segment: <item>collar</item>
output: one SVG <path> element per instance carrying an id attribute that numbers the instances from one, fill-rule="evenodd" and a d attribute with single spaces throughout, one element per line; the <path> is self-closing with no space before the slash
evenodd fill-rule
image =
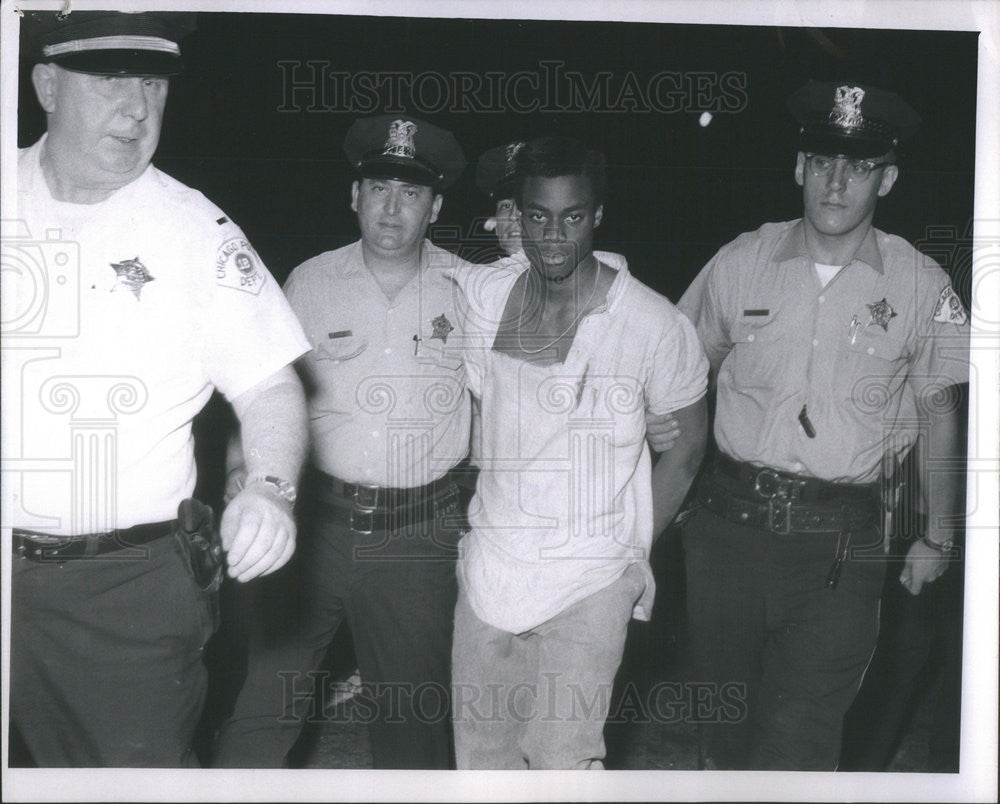
<path id="1" fill-rule="evenodd" d="M 343 275 L 348 276 L 358 274 L 361 270 L 369 271 L 364 261 L 363 242 L 359 239 L 345 248 L 351 249 L 344 262 Z M 422 242 L 421 249 L 419 274 L 423 275 L 428 268 L 429 260 L 429 254 L 432 244 L 430 240 L 425 238 Z"/>
<path id="2" fill-rule="evenodd" d="M 594 314 L 613 311 L 618 305 L 624 293 L 625 286 L 628 281 L 629 273 L 627 261 L 624 256 L 616 253 L 600 251 L 593 251 L 594 256 L 602 263 L 616 270 L 617 274 L 606 296 L 604 303 L 594 310 Z"/>
<path id="3" fill-rule="evenodd" d="M 595 250 L 591 253 L 601 263 L 617 271 L 617 275 L 606 296 L 604 303 L 593 311 L 596 313 L 608 310 L 616 306 L 621 296 L 629 274 L 626 257 L 616 253 Z M 531 267 L 529 259 L 523 251 L 519 251 L 514 254 L 500 259 L 494 263 L 494 265 L 514 272 L 514 278 Z"/>
<path id="4" fill-rule="evenodd" d="M 800 257 L 810 262 L 814 262 L 807 249 L 804 234 L 804 225 L 802 219 L 798 219 L 790 227 L 775 251 L 773 261 L 780 262 Z M 879 273 L 884 273 L 884 268 L 882 256 L 878 246 L 874 227 L 869 227 L 867 234 L 852 258 L 847 264 L 856 261 L 860 261 L 866 264 Z"/>

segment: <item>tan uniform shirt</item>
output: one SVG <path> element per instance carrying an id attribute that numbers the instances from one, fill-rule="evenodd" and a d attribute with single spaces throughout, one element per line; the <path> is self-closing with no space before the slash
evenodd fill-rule
<path id="1" fill-rule="evenodd" d="M 942 268 L 900 238 L 872 228 L 852 260 L 823 288 L 806 249 L 802 221 L 766 224 L 757 231 L 744 234 L 721 249 L 696 278 L 677 306 L 693 320 L 718 380 L 715 436 L 720 449 L 735 459 L 837 482 L 866 483 L 877 479 L 884 453 L 900 456 L 910 449 L 919 432 L 918 404 L 934 390 L 968 381 L 968 319 Z M 810 439 L 799 418 L 804 406 L 816 436 Z"/>
<path id="2" fill-rule="evenodd" d="M 293 271 L 284 290 L 313 348 L 302 362 L 307 380 L 313 463 L 319 470 L 347 481 L 402 488 L 422 486 L 442 476 L 467 454 L 469 445 L 470 405 L 458 343 L 460 335 L 454 301 L 457 289 L 443 272 L 471 265 L 427 240 L 424 244 L 420 274 L 389 301 L 364 263 L 361 241 L 308 260 Z"/>

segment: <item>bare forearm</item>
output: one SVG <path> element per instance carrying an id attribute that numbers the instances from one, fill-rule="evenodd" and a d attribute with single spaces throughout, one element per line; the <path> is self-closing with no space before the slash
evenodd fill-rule
<path id="1" fill-rule="evenodd" d="M 704 455 L 707 432 L 707 407 L 703 398 L 693 405 L 673 413 L 678 420 L 681 434 L 670 450 L 661 454 L 653 470 L 652 477 L 653 515 L 654 535 L 660 534 L 673 520 L 689 489 Z"/>
<path id="2" fill-rule="evenodd" d="M 954 386 L 938 395 L 932 411 L 926 417 L 926 437 L 917 452 L 918 467 L 927 518 L 927 537 L 938 545 L 954 538 L 956 525 L 960 520 L 963 504 L 960 495 L 964 470 L 963 452 L 964 444 L 959 388 Z"/>
<path id="3" fill-rule="evenodd" d="M 286 368 L 264 386 L 256 388 L 232 401 L 240 422 L 240 435 L 230 446 L 227 457 L 227 470 L 237 466 L 241 457 L 247 474 L 264 474 L 276 476 L 294 483 L 298 480 L 307 450 L 308 436 L 305 400 L 301 384 L 292 368 Z"/>

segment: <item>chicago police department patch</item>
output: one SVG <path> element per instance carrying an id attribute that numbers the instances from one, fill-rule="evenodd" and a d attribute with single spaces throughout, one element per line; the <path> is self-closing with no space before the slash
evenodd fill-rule
<path id="1" fill-rule="evenodd" d="M 940 294 L 935 310 L 933 320 L 938 323 L 950 323 L 963 326 L 968 320 L 968 315 L 961 301 L 951 286 L 949 285 Z"/>
<path id="2" fill-rule="evenodd" d="M 218 285 L 257 295 L 266 282 L 268 274 L 263 270 L 260 259 L 248 241 L 243 237 L 234 237 L 226 241 L 219 247 L 216 257 L 216 280 Z"/>

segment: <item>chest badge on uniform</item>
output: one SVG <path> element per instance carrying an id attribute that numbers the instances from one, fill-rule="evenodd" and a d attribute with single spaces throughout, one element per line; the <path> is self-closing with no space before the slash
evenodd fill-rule
<path id="1" fill-rule="evenodd" d="M 116 274 L 117 278 L 115 284 L 110 290 L 113 292 L 123 287 L 132 292 L 139 301 L 142 288 L 147 283 L 155 279 L 137 256 L 133 259 L 115 263 L 110 263 Z"/>
<path id="2" fill-rule="evenodd" d="M 445 315 L 442 314 L 431 321 L 433 329 L 431 339 L 438 338 L 446 343 L 448 334 L 455 329 Z"/>
<path id="3" fill-rule="evenodd" d="M 933 320 L 938 323 L 950 323 L 963 326 L 968 320 L 968 315 L 960 299 L 949 284 L 940 294 L 935 310 Z"/>
<path id="4" fill-rule="evenodd" d="M 887 331 L 890 320 L 898 315 L 887 301 L 884 296 L 882 300 L 866 305 L 870 311 L 870 319 L 865 326 L 880 325 L 884 331 Z"/>

